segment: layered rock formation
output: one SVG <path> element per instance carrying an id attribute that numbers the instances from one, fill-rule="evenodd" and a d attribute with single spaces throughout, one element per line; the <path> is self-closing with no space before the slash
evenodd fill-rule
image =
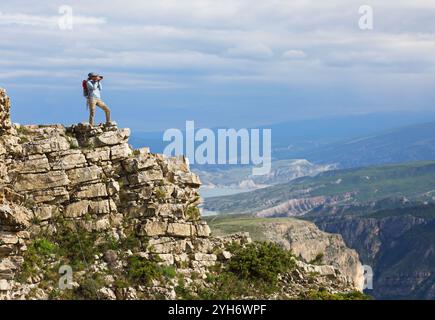
<path id="1" fill-rule="evenodd" d="M 243 232 L 249 232 L 255 241 L 264 241 L 276 243 L 281 247 L 291 251 L 299 259 L 298 263 L 305 271 L 314 273 L 325 276 L 330 276 L 341 278 L 343 282 L 347 283 L 359 290 L 362 290 L 364 283 L 363 267 L 361 263 L 357 252 L 347 247 L 341 235 L 328 233 L 320 230 L 314 223 L 307 221 L 294 218 L 254 218 L 235 216 L 223 216 L 208 219 L 211 228 L 214 233 L 220 235 L 227 235 L 236 231 Z"/>
<path id="2" fill-rule="evenodd" d="M 271 218 L 271 222 L 263 222 L 264 234 L 267 240 L 278 243 L 285 248 L 292 251 L 295 255 L 300 257 L 304 262 L 314 262 L 320 265 L 314 268 L 319 270 L 315 272 L 334 274 L 338 273 L 347 281 L 353 284 L 362 291 L 364 283 L 364 272 L 356 251 L 348 248 L 340 235 L 326 233 L 318 229 L 315 224 L 307 221 L 292 219 L 287 219 L 280 221 L 275 221 Z"/>
<path id="3" fill-rule="evenodd" d="M 200 198 L 198 191 L 200 184 L 198 177 L 190 172 L 187 160 L 183 157 L 166 159 L 163 155 L 151 154 L 148 149 L 132 150 L 128 143 L 130 129 L 118 129 L 116 125 L 92 127 L 84 123 L 66 128 L 60 125 L 46 126 L 11 126 L 9 118 L 9 98 L 1 91 L 2 130 L 1 145 L 3 149 L 0 155 L 2 164 L 0 192 L 2 198 L 0 210 L 0 252 L 2 259 L 0 271 L 1 289 L 9 288 L 6 280 L 12 279 L 22 260 L 21 253 L 28 239 L 42 231 L 56 232 L 56 218 L 63 217 L 75 227 L 84 228 L 90 232 L 111 232 L 116 240 L 123 236 L 125 220 L 141 236 L 155 237 L 149 242 L 156 248 L 155 252 L 169 262 L 174 264 L 173 250 L 186 251 L 185 245 L 195 246 L 190 241 L 209 237 L 210 231 L 206 223 L 202 222 L 197 208 Z M 195 256 L 198 265 L 203 261 L 216 261 L 216 256 L 203 257 Z"/>
<path id="4" fill-rule="evenodd" d="M 152 260 L 156 265 L 174 267 L 174 272 L 184 277 L 182 282 L 192 283 L 194 278 L 204 285 L 209 268 L 224 265 L 232 256 L 229 247 L 233 244 L 245 245 L 251 241 L 247 234 L 238 234 L 225 237 L 211 237 L 208 225 L 202 220 L 197 206 L 200 202 L 198 177 L 190 171 L 188 161 L 184 157 L 168 158 L 150 152 L 147 148 L 133 150 L 128 143 L 130 129 L 120 129 L 114 124 L 92 127 L 82 124 L 65 127 L 61 125 L 11 125 L 9 110 L 11 105 L 4 90 L 0 91 L 0 298 L 10 299 L 27 298 L 60 298 L 57 286 L 57 270 L 62 270 L 65 264 L 80 265 L 74 272 L 73 288 L 85 287 L 89 276 L 96 276 L 90 280 L 97 284 L 96 297 L 106 299 L 177 298 L 176 287 L 181 285 L 180 278 L 165 281 L 144 279 L 146 272 L 155 273 L 155 266 L 146 263 Z M 133 273 L 132 278 L 140 276 L 146 285 L 121 283 L 127 272 Z M 327 278 L 334 290 L 353 290 L 354 288 L 337 279 L 336 283 Z M 79 263 L 73 251 L 79 248 Z M 316 287 L 325 286 L 325 282 L 319 280 Z M 303 286 L 291 294 L 301 294 Z M 141 267 L 131 271 L 136 262 Z M 85 293 L 91 289 L 80 289 Z"/>
<path id="5" fill-rule="evenodd" d="M 365 264 L 372 266 L 374 274 L 373 289 L 369 293 L 379 299 L 433 299 L 435 295 L 435 237 L 435 205 L 423 205 L 414 207 L 381 211 L 368 216 L 358 215 L 348 215 L 325 217 L 315 217 L 314 221 L 322 230 L 341 234 L 349 247 L 356 249 Z"/>
<path id="6" fill-rule="evenodd" d="M 0 134 L 4 134 L 10 130 L 11 129 L 10 112 L 10 102 L 9 98 L 6 94 L 5 90 L 1 88 L 0 89 Z"/>

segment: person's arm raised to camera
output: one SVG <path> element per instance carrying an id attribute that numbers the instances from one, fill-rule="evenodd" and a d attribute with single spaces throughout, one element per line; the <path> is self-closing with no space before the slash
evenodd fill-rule
<path id="1" fill-rule="evenodd" d="M 87 83 L 88 91 L 91 92 L 97 89 L 99 85 L 97 81 L 94 82 L 90 80 L 88 80 Z"/>

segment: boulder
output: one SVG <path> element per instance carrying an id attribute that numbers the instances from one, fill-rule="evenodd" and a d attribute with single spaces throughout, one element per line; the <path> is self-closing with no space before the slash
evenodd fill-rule
<path id="1" fill-rule="evenodd" d="M 116 131 L 108 131 L 96 137 L 97 144 L 100 146 L 108 146 L 117 145 L 122 143 L 126 141 L 130 135 L 130 129 L 120 129 Z"/>
<path id="2" fill-rule="evenodd" d="M 103 161 L 109 161 L 110 159 L 110 147 L 105 146 L 107 147 L 95 148 L 91 149 L 83 150 L 83 152 L 87 160 L 92 163 L 97 163 Z"/>
<path id="3" fill-rule="evenodd" d="M 126 143 L 122 143 L 124 144 L 117 145 L 110 148 L 111 155 L 111 159 L 112 161 L 121 160 L 128 158 L 132 153 L 133 152 L 129 145 Z"/>
<path id="4" fill-rule="evenodd" d="M 29 226 L 30 226 L 30 222 L 32 215 L 31 211 L 24 207 L 12 204 L 13 205 L 4 204 L 0 204 L 0 221 L 2 226 L 7 226 L 12 227 L 19 230 L 24 229 Z"/>
<path id="5" fill-rule="evenodd" d="M 202 224 L 197 224 L 196 227 L 197 236 L 200 237 L 209 237 L 211 233 L 210 227 L 205 223 L 200 223 Z"/>
<path id="6" fill-rule="evenodd" d="M 102 183 L 97 183 L 95 184 L 81 186 L 79 190 L 75 193 L 74 192 L 73 197 L 76 199 L 85 199 L 92 198 L 107 197 L 108 195 L 106 184 Z"/>
<path id="7" fill-rule="evenodd" d="M 3 279 L 0 279 L 0 291 L 7 291 L 11 289 L 11 285 L 10 284 L 7 280 Z"/>
<path id="8" fill-rule="evenodd" d="M 23 191 L 28 191 L 41 190 L 64 186 L 69 185 L 70 181 L 64 171 L 51 171 L 47 173 L 29 174 L 20 174 L 17 181 L 14 185 L 14 189 L 18 192 Z"/>
<path id="9" fill-rule="evenodd" d="M 190 237 L 192 234 L 191 227 L 193 227 L 189 224 L 181 223 L 169 223 L 168 225 L 167 234 L 171 236 L 178 237 Z"/>
<path id="10" fill-rule="evenodd" d="M 135 185 L 146 184 L 150 183 L 154 181 L 163 180 L 163 174 L 161 170 L 152 169 L 152 170 L 141 171 L 136 174 L 130 175 L 128 179 L 131 184 Z"/>
<path id="11" fill-rule="evenodd" d="M 103 172 L 101 168 L 97 166 L 90 166 L 92 167 L 87 167 L 68 170 L 67 173 L 68 177 L 73 185 L 82 183 L 95 181 L 99 180 L 102 176 Z"/>
<path id="12" fill-rule="evenodd" d="M 157 168 L 159 167 L 155 157 L 149 154 L 140 154 L 134 158 L 130 158 L 123 161 L 123 165 L 126 171 L 130 173 L 132 173 L 153 168 Z"/>
<path id="13" fill-rule="evenodd" d="M 93 214 L 107 214 L 111 212 L 110 207 L 109 200 L 102 200 L 100 201 L 90 201 L 89 204 L 89 212 Z"/>
<path id="14" fill-rule="evenodd" d="M 20 162 L 17 171 L 21 173 L 42 173 L 46 172 L 51 169 L 47 158 L 46 155 L 30 155 L 22 162 Z"/>
<path id="15" fill-rule="evenodd" d="M 60 135 L 54 135 L 48 138 L 39 140 L 34 140 L 25 144 L 24 145 L 24 153 L 28 155 L 48 153 L 62 151 L 70 149 L 70 144 L 68 140 L 64 137 Z"/>
<path id="16" fill-rule="evenodd" d="M 86 165 L 86 159 L 84 155 L 78 150 L 70 150 L 67 154 L 61 155 L 59 157 L 52 161 L 52 169 L 55 170 L 65 170 L 82 167 Z"/>
<path id="17" fill-rule="evenodd" d="M 43 221 L 48 220 L 52 218 L 54 212 L 58 212 L 58 210 L 55 206 L 47 205 L 41 205 L 43 206 L 39 206 L 34 209 L 34 215 L 38 220 Z"/>
<path id="18" fill-rule="evenodd" d="M 11 128 L 12 127 L 10 117 L 10 101 L 9 97 L 8 97 L 5 89 L 0 88 L 0 133 L 8 132 Z"/>
<path id="19" fill-rule="evenodd" d="M 65 216 L 68 217 L 73 218 L 82 216 L 88 213 L 89 211 L 89 207 L 90 203 L 87 199 L 82 201 L 76 202 L 71 204 L 67 206 L 65 212 Z"/>
<path id="20" fill-rule="evenodd" d="M 156 236 L 161 236 L 166 234 L 167 227 L 167 223 L 162 221 L 148 221 L 143 225 L 141 226 L 140 233 L 142 235 L 151 236 L 149 237 Z"/>

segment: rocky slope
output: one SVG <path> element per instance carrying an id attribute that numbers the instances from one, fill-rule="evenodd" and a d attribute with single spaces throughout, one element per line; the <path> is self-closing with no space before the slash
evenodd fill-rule
<path id="1" fill-rule="evenodd" d="M 343 278 L 345 282 L 353 283 L 361 290 L 364 283 L 363 269 L 356 251 L 348 248 L 340 235 L 327 233 L 318 229 L 314 223 L 307 221 L 290 218 L 267 218 L 269 219 L 227 216 L 207 217 L 210 227 L 214 233 L 222 236 L 236 232 L 248 232 L 254 240 L 263 241 L 270 241 L 278 244 L 285 249 L 289 250 L 303 262 L 315 264 L 314 269 L 321 270 L 321 273 L 335 274 Z"/>
<path id="2" fill-rule="evenodd" d="M 425 205 L 409 208 L 382 210 L 366 216 L 356 215 L 347 215 L 331 217 L 317 216 L 311 218 L 322 230 L 341 234 L 345 240 L 347 245 L 357 250 L 364 264 L 371 265 L 374 271 L 374 279 L 372 295 L 381 299 L 433 299 L 435 295 L 435 205 Z"/>
<path id="3" fill-rule="evenodd" d="M 222 236 L 230 234 L 234 232 L 249 232 L 253 240 L 262 241 L 268 241 L 273 242 L 290 251 L 302 261 L 306 263 L 315 264 L 317 269 L 321 269 L 323 273 L 336 274 L 343 278 L 347 282 L 352 283 L 360 289 L 363 288 L 364 280 L 363 269 L 358 255 L 356 251 L 348 248 L 340 235 L 327 233 L 319 230 L 314 223 L 307 221 L 291 218 L 267 218 L 269 219 L 241 216 L 218 216 L 206 218 L 213 233 Z"/>
<path id="4" fill-rule="evenodd" d="M 118 129 L 115 124 L 92 127 L 84 123 L 67 127 L 59 125 L 28 126 L 12 125 L 10 119 L 10 103 L 5 91 L 0 90 L 0 299 L 94 299 L 217 298 L 304 298 L 333 297 L 328 294 L 344 294 L 357 290 L 357 285 L 330 272 L 323 273 L 308 263 L 301 261 L 274 247 L 252 245 L 248 234 L 236 234 L 223 237 L 212 237 L 207 223 L 202 220 L 197 206 L 201 200 L 198 190 L 201 181 L 190 171 L 188 162 L 184 157 L 170 158 L 151 153 L 147 148 L 133 150 L 128 143 L 130 129 Z M 259 250 L 264 250 L 271 257 L 286 258 L 276 268 L 278 285 L 273 291 L 265 290 L 257 283 L 268 284 L 261 275 L 270 277 L 270 272 L 259 269 L 247 274 L 239 273 L 248 259 Z M 260 275 L 261 279 L 243 278 L 253 274 Z"/>
<path id="5" fill-rule="evenodd" d="M 266 238 L 270 241 L 278 243 L 298 256 L 304 261 L 309 262 L 315 261 L 320 265 L 334 266 L 349 282 L 357 284 L 362 290 L 364 282 L 363 269 L 356 251 L 348 248 L 339 234 L 330 234 L 319 230 L 314 223 L 295 219 L 290 219 L 281 221 L 265 223 L 264 225 Z"/>

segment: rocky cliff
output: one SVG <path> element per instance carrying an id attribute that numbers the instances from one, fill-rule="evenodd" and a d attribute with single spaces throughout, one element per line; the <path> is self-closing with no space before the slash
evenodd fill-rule
<path id="1" fill-rule="evenodd" d="M 239 253 L 243 258 L 243 248 L 254 249 L 247 234 L 238 234 L 222 237 L 211 237 L 208 225 L 202 219 L 197 206 L 201 200 L 198 190 L 201 181 L 190 171 L 188 161 L 184 157 L 168 158 L 151 152 L 146 148 L 133 150 L 128 143 L 130 129 L 120 129 L 114 124 L 91 127 L 85 123 L 66 127 L 59 125 L 17 125 L 10 122 L 10 103 L 5 91 L 0 89 L 0 298 L 75 299 L 91 298 L 106 299 L 130 299 L 220 297 L 212 290 L 240 282 L 228 281 L 228 273 L 233 277 L 243 259 L 235 259 Z M 279 276 L 278 292 L 256 291 L 250 283 L 246 284 L 247 292 L 236 292 L 228 297 L 296 298 L 309 296 L 320 290 L 333 294 L 354 291 L 355 286 L 329 274 L 313 276 L 306 263 L 291 257 L 297 262 L 288 273 Z M 283 257 L 283 253 L 272 248 L 263 249 L 269 253 Z"/>
<path id="2" fill-rule="evenodd" d="M 321 274 L 328 274 L 337 276 L 342 278 L 345 282 L 353 284 L 358 289 L 362 290 L 364 282 L 363 268 L 356 251 L 348 248 L 340 235 L 328 233 L 319 230 L 314 223 L 308 221 L 291 218 L 257 218 L 230 216 L 222 216 L 207 219 L 213 232 L 220 235 L 230 234 L 237 231 L 249 232 L 251 236 L 254 240 L 271 242 L 279 244 L 283 248 L 290 251 L 302 261 L 310 264 L 307 268 L 314 272 Z"/>
<path id="3" fill-rule="evenodd" d="M 434 299 L 435 293 L 435 205 L 423 205 L 417 207 L 383 210 L 367 216 L 355 215 L 330 216 L 325 217 L 317 216 L 312 218 L 320 228 L 328 232 L 340 233 L 348 246 L 357 250 L 364 264 L 372 266 L 374 273 L 373 290 L 369 293 L 380 299 Z"/>
<path id="4" fill-rule="evenodd" d="M 332 269 L 335 268 L 345 280 L 356 285 L 362 291 L 364 283 L 363 268 L 356 251 L 348 248 L 340 235 L 327 233 L 318 229 L 315 224 L 307 221 L 292 219 L 280 219 L 276 221 L 272 218 L 271 221 L 263 223 L 264 233 L 267 240 L 278 243 L 283 247 L 291 251 L 302 260 L 308 262 L 314 262 L 323 267 Z"/>

